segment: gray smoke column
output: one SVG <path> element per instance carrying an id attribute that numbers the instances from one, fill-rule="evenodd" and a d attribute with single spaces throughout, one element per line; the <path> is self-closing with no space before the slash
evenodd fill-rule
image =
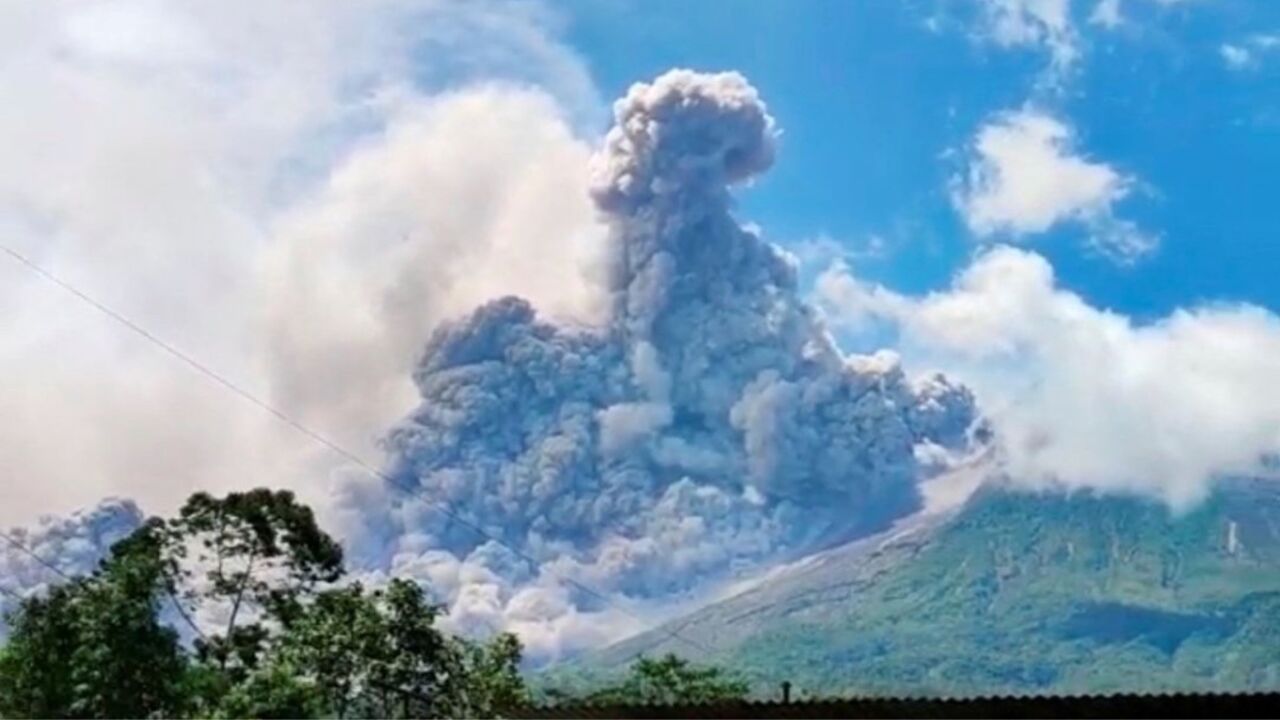
<path id="1" fill-rule="evenodd" d="M 938 375 L 908 380 L 891 353 L 847 357 L 835 346 L 817 314 L 798 296 L 796 267 L 787 254 L 734 220 L 730 190 L 770 168 L 776 148 L 775 124 L 754 89 L 737 73 L 703 74 L 679 70 L 633 88 L 615 106 L 616 123 L 593 162 L 591 196 L 609 228 L 605 323 L 597 327 L 566 327 L 543 320 L 528 302 L 515 296 L 495 299 L 432 333 L 413 374 L 422 401 L 385 439 L 389 471 L 403 491 L 361 472 L 339 480 L 333 501 L 321 508 L 328 526 L 344 539 L 358 577 L 373 582 L 390 575 L 419 578 L 448 608 L 447 620 L 456 630 L 482 634 L 502 627 L 520 633 L 534 659 L 547 659 L 640 629 L 634 614 L 689 600 L 710 583 L 880 528 L 920 506 L 919 481 L 987 438 L 970 393 Z M 142 514 L 128 501 L 113 500 L 63 520 L 49 520 L 16 538 L 72 575 L 90 571 L 110 546 L 140 524 Z M 22 552 L 0 546 L 0 582 L 15 593 L 35 593 L 58 576 Z M 608 595 L 608 603 L 563 581 L 568 577 Z"/>
<path id="2" fill-rule="evenodd" d="M 615 106 L 616 123 L 594 161 L 592 197 L 610 226 L 609 319 L 601 328 L 567 328 L 543 321 L 526 300 L 499 298 L 433 333 L 413 376 L 423 401 L 385 440 L 395 478 L 416 491 L 407 494 L 355 477 L 345 486 L 336 515 L 356 561 L 370 568 L 421 577 L 449 604 L 451 621 L 464 631 L 506 627 L 521 632 L 535 656 L 549 656 L 618 633 L 618 615 L 558 580 L 567 575 L 626 601 L 676 597 L 774 558 L 871 531 L 918 507 L 922 460 L 965 451 L 979 427 L 971 394 L 937 376 L 911 382 L 891 354 L 843 356 L 812 309 L 798 297 L 796 267 L 787 254 L 734 220 L 730 188 L 768 169 L 777 146 L 774 123 L 754 89 L 737 73 L 706 74 L 677 70 L 632 88 Z M 538 561 L 536 566 L 432 508 L 437 502 Z"/>

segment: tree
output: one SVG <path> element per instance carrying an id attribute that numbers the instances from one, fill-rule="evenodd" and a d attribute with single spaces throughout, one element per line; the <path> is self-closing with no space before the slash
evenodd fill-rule
<path id="1" fill-rule="evenodd" d="M 519 670 L 522 654 L 522 647 L 518 639 L 512 633 L 499 633 L 486 644 L 459 643 L 466 658 L 461 672 L 463 697 L 461 704 L 456 705 L 457 714 L 474 717 L 488 717 L 502 714 L 509 709 L 527 705 L 530 699 L 529 691 Z"/>
<path id="2" fill-rule="evenodd" d="M 73 611 L 72 599 L 80 590 L 79 585 L 53 588 L 47 596 L 28 599 L 8 619 L 11 629 L 9 640 L 0 657 L 0 715 L 7 717 L 52 717 L 69 715 L 75 702 L 75 682 L 72 671 L 74 655 L 79 644 L 78 618 Z"/>
<path id="3" fill-rule="evenodd" d="M 325 707 L 338 717 L 373 715 L 391 716 L 377 703 L 382 691 L 372 685 L 376 679 L 385 677 L 385 665 L 389 660 L 386 620 L 376 605 L 377 595 L 369 597 L 358 583 L 344 588 L 322 592 L 289 619 L 277 643 L 269 652 L 269 668 L 289 667 L 292 672 L 313 684 Z"/>
<path id="4" fill-rule="evenodd" d="M 295 669 L 286 665 L 276 664 L 250 672 L 244 680 L 222 695 L 217 706 L 201 714 L 224 718 L 318 718 L 332 716 L 314 684 L 299 676 Z"/>
<path id="5" fill-rule="evenodd" d="M 500 635 L 486 645 L 447 636 L 435 626 L 439 612 L 416 583 L 394 579 L 384 590 L 367 591 L 358 584 L 321 592 L 289 619 L 276 644 L 266 653 L 270 667 L 285 666 L 315 686 L 329 712 L 339 717 L 390 717 L 491 716 L 525 701 L 525 686 L 517 668 L 522 654 L 515 636 Z"/>
<path id="6" fill-rule="evenodd" d="M 668 654 L 659 659 L 639 658 L 632 666 L 627 677 L 618 684 L 604 688 L 588 696 L 588 700 L 595 703 L 624 705 L 700 703 L 743 699 L 749 690 L 748 685 L 740 679 L 729 676 L 723 669 L 711 666 L 696 666 L 673 654 Z"/>
<path id="7" fill-rule="evenodd" d="M 217 663 L 221 670 L 254 668 L 268 634 L 259 621 L 268 616 L 285 617 L 297 611 L 301 595 L 311 592 L 318 584 L 337 581 L 343 573 L 342 547 L 319 527 L 310 508 L 298 502 L 292 493 L 261 488 L 216 499 L 206 493 L 193 494 L 180 510 L 178 517 L 163 525 L 163 551 L 168 588 L 187 622 L 201 635 L 196 647 L 200 657 Z M 227 620 L 222 632 L 202 633 L 189 618 L 199 604 L 216 604 L 226 610 Z"/>
<path id="8" fill-rule="evenodd" d="M 522 648 L 513 636 L 501 634 L 485 645 L 447 635 L 436 626 L 440 611 L 417 583 L 393 579 L 385 588 L 369 590 L 357 583 L 336 586 L 343 573 L 341 547 L 318 527 L 310 510 L 289 493 L 258 490 L 216 498 L 198 492 L 173 520 L 152 519 L 115 547 L 96 573 L 52 588 L 46 595 L 25 600 L 11 618 L 12 637 L 0 651 L 0 716 L 175 717 L 486 717 L 523 702 L 527 693 L 518 669 Z M 198 636 L 190 651 L 160 618 L 171 607 Z M 225 620 L 210 630 L 198 627 L 199 610 L 225 610 Z"/>
<path id="9" fill-rule="evenodd" d="M 52 588 L 46 596 L 26 600 L 11 618 L 12 635 L 0 661 L 0 715 L 42 717 L 65 716 L 132 717 L 157 713 L 174 714 L 181 710 L 184 660 L 176 633 L 158 622 L 159 599 L 163 581 L 158 541 L 146 528 L 118 544 L 99 570 L 91 576 Z"/>

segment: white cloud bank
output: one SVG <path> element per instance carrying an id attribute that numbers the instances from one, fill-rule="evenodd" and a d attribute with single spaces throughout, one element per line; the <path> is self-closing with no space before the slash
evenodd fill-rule
<path id="1" fill-rule="evenodd" d="M 1228 475 L 1265 475 L 1271 473 L 1268 457 L 1280 450 L 1280 339 L 1280 316 L 1249 305 L 1211 305 L 1180 310 L 1147 324 L 1091 306 L 1078 295 L 1057 286 L 1051 266 L 1038 254 L 1000 246 L 981 255 L 955 278 L 951 288 L 919 297 L 904 296 L 854 277 L 846 266 L 833 266 L 818 282 L 816 294 L 831 319 L 855 332 L 877 322 L 890 324 L 900 332 L 901 350 L 909 362 L 938 367 L 971 388 L 996 429 L 1007 470 L 1013 481 L 1032 486 L 1082 488 L 1133 493 L 1161 498 L 1175 508 L 1185 509 L 1206 495 L 1215 478 Z"/>
<path id="2" fill-rule="evenodd" d="M 335 168 L 317 194 L 280 217 L 261 263 L 261 319 L 271 389 L 283 405 L 317 427 L 354 431 L 342 441 L 367 447 L 412 405 L 416 396 L 411 371 L 422 346 L 436 324 L 500 295 L 515 293 L 539 303 L 552 318 L 589 324 L 598 321 L 605 305 L 599 271 L 604 242 L 586 191 L 590 145 L 574 138 L 552 99 L 543 93 L 499 87 L 483 87 L 412 102 L 396 112 L 380 135 L 360 145 Z"/>
<path id="3" fill-rule="evenodd" d="M 1031 107 L 1000 114 L 980 128 L 969 152 L 967 169 L 952 179 L 952 201 L 972 232 L 983 238 L 998 236 L 1020 239 L 1047 231 L 1063 223 L 1077 223 L 1087 229 L 1090 247 L 1120 262 L 1130 262 L 1154 250 L 1158 241 L 1131 222 L 1117 217 L 1114 206 L 1130 194 L 1136 181 L 1104 162 L 1091 160 L 1076 152 L 1074 131 L 1063 121 Z"/>
<path id="4" fill-rule="evenodd" d="M 434 323 L 500 290 L 522 292 L 552 311 L 571 316 L 591 289 L 575 272 L 589 273 L 593 209 L 586 197 L 588 144 L 569 129 L 583 121 L 559 108 L 600 111 L 581 60 L 554 39 L 555 19 L 532 3 L 409 0 L 176 3 L 148 0 L 77 2 L 0 3 L 0 199 L 0 239 L 311 426 L 372 458 L 373 441 L 416 397 L 407 374 Z M 5 257 L 0 259 L 0 312 L 7 320 L 0 346 L 0 469 L 0 524 L 27 521 L 45 512 L 64 512 L 110 494 L 132 497 L 153 513 L 169 511 L 195 487 L 215 490 L 269 483 L 310 487 L 335 461 L 306 440 Z"/>

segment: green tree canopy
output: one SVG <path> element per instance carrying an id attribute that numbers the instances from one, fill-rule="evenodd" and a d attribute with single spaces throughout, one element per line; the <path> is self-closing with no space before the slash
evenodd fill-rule
<path id="1" fill-rule="evenodd" d="M 117 545 L 95 574 L 56 586 L 44 595 L 27 599 L 10 618 L 11 636 L 0 654 L 0 715 L 23 717 L 391 717 L 494 716 L 526 699 L 526 691 L 519 669 L 522 648 L 514 636 L 502 634 L 484 644 L 445 634 L 437 626 L 439 611 L 419 584 L 399 579 L 372 591 L 356 583 L 342 586 L 342 548 L 318 527 L 310 510 L 287 492 L 257 490 L 215 498 L 203 493 L 192 496 L 175 519 L 153 519 Z M 160 618 L 171 608 L 200 636 L 189 650 Z M 196 610 L 213 604 L 227 610 L 228 622 L 217 628 L 199 629 L 193 618 Z"/>
<path id="2" fill-rule="evenodd" d="M 138 717 L 154 714 L 178 714 L 183 704 L 181 689 L 186 663 L 175 632 L 159 623 L 159 591 L 164 582 L 158 543 L 148 526 L 117 545 L 96 574 L 52 588 L 47 595 L 26 600 L 11 619 L 12 634 L 0 660 L 0 714 L 7 716 L 52 717 Z"/>
<path id="3" fill-rule="evenodd" d="M 163 539 L 161 546 L 169 592 L 178 604 L 182 615 L 201 636 L 196 645 L 199 655 L 234 671 L 255 667 L 268 634 L 261 622 L 269 618 L 282 619 L 298 611 L 298 604 L 320 584 L 336 582 L 343 574 L 343 554 L 340 545 L 319 527 L 310 508 L 298 502 L 292 492 L 261 489 L 232 493 L 218 499 L 202 492 L 191 496 L 174 519 L 156 524 L 154 533 Z M 224 607 L 228 618 L 224 629 L 207 633 L 196 628 L 191 616 L 208 604 Z"/>
<path id="4" fill-rule="evenodd" d="M 620 682 L 597 691 L 588 696 L 588 701 L 599 704 L 632 705 L 701 703 L 745 698 L 749 688 L 747 683 L 726 673 L 723 669 L 712 666 L 698 666 L 672 653 L 657 659 L 641 657 L 632 665 L 627 676 Z"/>

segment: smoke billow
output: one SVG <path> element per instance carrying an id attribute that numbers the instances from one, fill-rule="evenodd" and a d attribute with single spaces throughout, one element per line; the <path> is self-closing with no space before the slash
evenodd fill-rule
<path id="1" fill-rule="evenodd" d="M 390 472 L 410 493 L 357 477 L 345 485 L 335 511 L 356 560 L 367 567 L 423 577 L 450 607 L 450 619 L 465 630 L 505 627 L 522 633 L 535 655 L 550 655 L 619 630 L 617 613 L 560 581 L 568 576 L 625 601 L 675 596 L 780 555 L 878 528 L 917 507 L 921 467 L 919 448 L 963 451 L 976 423 L 972 395 L 940 377 L 910 382 L 891 355 L 844 357 L 812 308 L 797 297 L 796 267 L 786 254 L 734 220 L 730 189 L 769 168 L 777 136 L 765 106 L 743 76 L 675 71 L 634 88 L 615 105 L 616 123 L 593 162 L 591 194 L 608 227 L 608 320 L 598 327 L 568 327 L 543 320 L 529 303 L 515 296 L 496 299 L 434 331 L 413 374 L 422 402 L 386 437 Z"/>
<path id="2" fill-rule="evenodd" d="M 615 106 L 616 122 L 590 166 L 589 193 L 607 230 L 598 287 L 579 294 L 604 304 L 589 326 L 549 320 L 524 298 L 502 296 L 435 327 L 411 375 L 421 401 L 384 439 L 390 483 L 361 471 L 341 471 L 320 513 L 346 546 L 357 576 L 373 583 L 390 574 L 419 578 L 448 609 L 447 621 L 457 630 L 476 634 L 505 628 L 521 634 L 533 658 L 545 659 L 642 629 L 636 615 L 694 600 L 700 590 L 774 560 L 878 529 L 920 506 L 919 481 L 984 439 L 971 393 L 939 376 L 909 380 L 892 353 L 846 357 L 834 344 L 815 309 L 798 297 L 796 262 L 733 218 L 731 189 L 770 168 L 775 152 L 775 124 L 753 88 L 738 73 L 703 74 L 680 70 L 634 87 Z M 112 542 L 137 525 L 140 513 L 129 503 L 113 502 L 22 537 L 38 554 L 68 563 L 67 572 L 88 571 Z M 16 592 L 35 592 L 52 574 L 15 549 L 0 551 L 0 574 Z"/>
<path id="3" fill-rule="evenodd" d="M 454 628 L 479 634 L 503 627 L 520 633 L 534 657 L 546 658 L 639 629 L 634 608 L 647 601 L 677 602 L 708 583 L 825 542 L 872 531 L 919 506 L 918 481 L 942 458 L 965 449 L 976 424 L 970 393 L 938 376 L 912 382 L 891 354 L 845 357 L 833 343 L 814 310 L 797 296 L 796 266 L 789 256 L 734 220 L 730 188 L 768 169 L 776 152 L 774 124 L 755 91 L 740 75 L 675 71 L 634 88 L 615 106 L 616 123 L 590 167 L 590 196 L 607 227 L 602 322 L 581 327 L 551 322 L 521 297 L 499 297 L 434 330 L 412 375 L 421 401 L 385 438 L 389 472 L 401 489 L 359 472 L 339 481 L 327 507 L 321 507 L 364 579 L 392 574 L 420 578 L 447 605 Z M 19 538 L 72 573 L 89 570 L 109 545 L 139 523 L 137 507 L 116 500 Z M 53 574 L 11 547 L 0 554 L 0 573 L 17 592 L 36 592 Z M 581 591 L 582 584 L 606 594 L 611 602 Z"/>
<path id="4" fill-rule="evenodd" d="M 124 538 L 142 523 L 142 513 L 132 501 L 119 499 L 106 499 L 92 508 L 61 517 L 45 516 L 33 528 L 18 528 L 7 531 L 6 535 L 26 549 L 27 553 L 6 541 L 0 540 L 0 589 L 7 591 L 0 595 L 0 620 L 15 606 L 15 597 L 41 593 L 48 585 L 63 581 L 64 576 L 75 576 L 85 574 L 95 569 L 112 544 Z M 0 639 L 4 637 L 5 625 L 0 621 Z"/>

